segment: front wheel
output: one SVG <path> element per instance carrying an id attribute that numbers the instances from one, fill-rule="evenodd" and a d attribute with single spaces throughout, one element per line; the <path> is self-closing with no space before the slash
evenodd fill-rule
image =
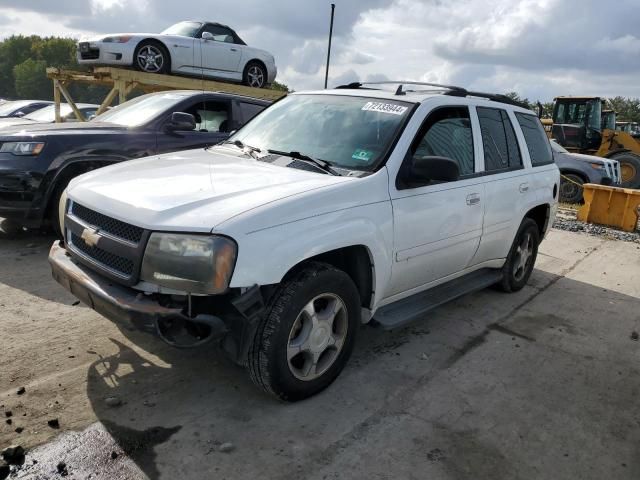
<path id="1" fill-rule="evenodd" d="M 502 270 L 503 276 L 497 287 L 506 292 L 515 292 L 521 290 L 527 282 L 533 270 L 537 256 L 538 248 L 540 241 L 540 236 L 538 225 L 530 218 L 525 218 L 521 224 Z"/>
<path id="2" fill-rule="evenodd" d="M 250 87 L 258 88 L 262 88 L 266 87 L 268 75 L 266 70 L 264 66 L 258 62 L 252 61 L 254 62 L 249 62 L 245 68 L 243 76 L 243 83 Z"/>
<path id="3" fill-rule="evenodd" d="M 139 70 L 148 73 L 169 73 L 170 69 L 170 61 L 169 54 L 165 47 L 158 42 L 150 41 L 142 41 L 137 47 L 134 54 L 134 67 Z"/>
<path id="4" fill-rule="evenodd" d="M 360 317 L 359 294 L 352 280 L 346 273 L 327 264 L 314 262 L 308 265 L 282 284 L 269 303 L 267 313 L 258 326 L 248 359 L 248 370 L 253 381 L 267 392 L 287 401 L 297 401 L 313 395 L 330 385 L 343 369 L 353 349 Z"/>
<path id="5" fill-rule="evenodd" d="M 585 182 L 580 176 L 570 173 L 566 173 L 562 175 L 560 183 L 560 193 L 559 197 L 560 201 L 568 203 L 579 203 L 583 201 L 583 186 Z"/>

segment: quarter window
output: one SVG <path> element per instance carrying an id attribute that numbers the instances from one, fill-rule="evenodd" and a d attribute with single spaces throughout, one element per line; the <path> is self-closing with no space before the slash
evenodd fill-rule
<path id="1" fill-rule="evenodd" d="M 468 107 L 446 107 L 434 111 L 427 119 L 417 137 L 418 141 L 414 143 L 412 150 L 413 156 L 441 156 L 455 160 L 458 164 L 461 176 L 474 174 L 474 153 L 472 131 Z"/>
<path id="2" fill-rule="evenodd" d="M 550 144 L 543 127 L 537 117 L 528 114 L 516 113 L 516 117 L 524 135 L 531 160 L 533 166 L 538 166 L 553 163 L 553 156 Z"/>
<path id="3" fill-rule="evenodd" d="M 482 134 L 485 162 L 485 171 L 494 171 L 518 168 L 522 168 L 523 164 L 517 141 L 513 127 L 506 111 L 499 109 L 478 107 L 477 111 Z"/>
<path id="4" fill-rule="evenodd" d="M 262 111 L 266 107 L 263 105 L 249 103 L 241 102 L 239 104 L 243 120 L 245 123 L 252 119 L 256 115 Z"/>

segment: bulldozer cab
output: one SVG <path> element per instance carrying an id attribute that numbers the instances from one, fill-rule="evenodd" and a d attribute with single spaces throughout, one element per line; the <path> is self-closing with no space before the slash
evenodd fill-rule
<path id="1" fill-rule="evenodd" d="M 603 124 L 612 122 L 609 115 L 603 116 L 603 100 L 598 97 L 556 97 L 554 101 L 552 135 L 560 145 L 570 149 L 587 150 L 597 150 L 601 144 Z M 610 111 L 613 115 L 613 125 L 615 125 L 615 112 Z"/>

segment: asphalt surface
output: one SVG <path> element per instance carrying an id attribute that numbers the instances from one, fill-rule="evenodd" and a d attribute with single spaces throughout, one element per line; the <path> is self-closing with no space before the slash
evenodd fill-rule
<path id="1" fill-rule="evenodd" d="M 79 304 L 51 279 L 46 259 L 51 237 L 22 233 L 0 236 L 0 448 L 21 443 L 28 450 L 22 466 L 12 467 L 15 478 L 77 478 L 108 479 L 297 478 L 442 479 L 640 479 L 640 340 L 640 245 L 554 229 L 543 244 L 531 283 L 517 294 L 504 294 L 490 289 L 467 296 L 437 310 L 420 322 L 392 333 L 368 326 L 362 327 L 355 352 L 346 370 L 328 390 L 309 400 L 293 404 L 281 403 L 257 391 L 243 371 L 213 350 L 177 351 L 150 336 L 119 327 Z M 57 418 L 60 427 L 50 428 L 48 422 Z"/>

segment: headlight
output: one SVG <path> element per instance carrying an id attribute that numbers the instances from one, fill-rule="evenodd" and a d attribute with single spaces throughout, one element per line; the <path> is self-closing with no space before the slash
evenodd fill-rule
<path id="1" fill-rule="evenodd" d="M 45 143 L 33 142 L 5 142 L 0 147 L 0 152 L 9 153 L 16 155 L 33 156 L 37 156 L 41 152 L 45 145 Z"/>
<path id="2" fill-rule="evenodd" d="M 124 43 L 128 42 L 131 38 L 131 36 L 112 36 L 110 37 L 106 37 L 102 39 L 102 42 L 109 43 Z"/>
<path id="3" fill-rule="evenodd" d="M 224 292 L 228 287 L 235 263 L 237 252 L 237 246 L 234 241 L 226 237 L 211 235 L 195 235 L 164 233 L 153 233 L 150 237 L 145 251 L 140 279 L 169 288 L 199 294 L 214 294 Z"/>
<path id="4" fill-rule="evenodd" d="M 600 170 L 604 168 L 604 164 L 598 163 L 590 163 L 591 167 L 595 169 Z"/>

